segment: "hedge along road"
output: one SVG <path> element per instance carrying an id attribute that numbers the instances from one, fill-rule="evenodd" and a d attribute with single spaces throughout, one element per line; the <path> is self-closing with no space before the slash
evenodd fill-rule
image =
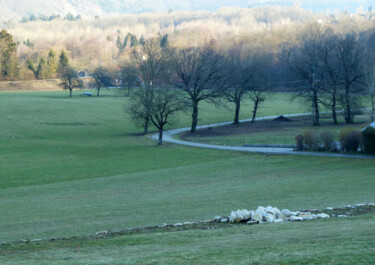
<path id="1" fill-rule="evenodd" d="M 298 155 L 315 156 L 326 157 L 349 158 L 360 158 L 375 159 L 375 156 L 366 155 L 344 154 L 333 153 L 315 152 L 306 152 L 296 151 L 292 148 L 270 147 L 252 147 L 230 146 L 226 146 L 206 144 L 199 143 L 188 141 L 181 140 L 173 138 L 175 135 L 183 132 L 190 131 L 190 126 L 185 128 L 175 129 L 165 131 L 163 137 L 163 141 L 176 144 L 194 147 L 203 148 L 222 150 L 236 151 L 258 153 L 266 154 L 271 155 Z M 198 126 L 202 129 L 212 127 L 216 127 L 228 125 L 234 123 L 231 121 L 229 122 L 217 123 L 213 124 Z M 286 117 L 297 117 L 311 115 L 311 113 L 302 113 L 298 114 L 283 115 Z M 269 116 L 262 118 L 257 118 L 256 120 L 274 119 L 280 116 Z M 158 134 L 155 134 L 150 137 L 155 140 L 158 140 Z M 251 121 L 251 119 L 246 119 L 239 122 L 247 122 Z"/>

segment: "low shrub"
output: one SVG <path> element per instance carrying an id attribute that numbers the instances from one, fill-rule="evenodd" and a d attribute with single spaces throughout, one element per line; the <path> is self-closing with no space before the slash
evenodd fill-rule
<path id="1" fill-rule="evenodd" d="M 299 135 L 295 138 L 296 142 L 296 151 L 303 151 L 304 149 L 304 137 L 301 135 Z"/>
<path id="2" fill-rule="evenodd" d="M 315 132 L 310 131 L 306 131 L 304 134 L 304 139 L 307 150 L 312 151 L 317 151 L 319 148 L 319 135 Z"/>
<path id="3" fill-rule="evenodd" d="M 362 132 L 363 142 L 364 149 L 366 153 L 371 154 L 375 154 L 375 128 L 372 127 L 368 127 L 367 129 Z"/>
<path id="4" fill-rule="evenodd" d="M 336 144 L 334 139 L 334 135 L 332 132 L 328 131 L 323 131 L 320 135 L 320 140 L 322 143 L 322 147 L 324 151 L 326 151 L 330 152 L 335 151 L 336 147 Z"/>
<path id="5" fill-rule="evenodd" d="M 339 138 L 339 139 L 341 146 L 342 151 L 347 152 L 357 152 L 359 147 L 363 146 L 362 145 L 362 136 L 361 132 L 360 132 L 356 130 L 352 131 L 344 131 L 340 133 Z"/>

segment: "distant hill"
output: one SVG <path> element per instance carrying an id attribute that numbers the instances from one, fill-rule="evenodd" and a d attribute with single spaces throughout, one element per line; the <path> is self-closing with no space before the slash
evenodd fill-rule
<path id="1" fill-rule="evenodd" d="M 174 10 L 188 10 L 195 11 L 200 10 L 213 11 L 223 7 L 235 6 L 240 7 L 253 7 L 263 5 L 292 5 L 296 3 L 302 7 L 318 11 L 328 8 L 332 10 L 339 9 L 341 10 L 346 9 L 353 11 L 360 5 L 366 10 L 371 4 L 371 0 L 361 0 L 353 1 L 345 0 L 341 1 L 333 0 L 319 0 L 311 1 L 303 0 L 299 1 L 291 0 L 282 0 L 280 1 L 270 0 L 174 0 L 0 0 L 0 20 L 19 19 L 33 14 L 38 16 L 40 14 L 49 16 L 53 14 L 64 16 L 68 13 L 75 15 L 79 14 L 84 17 L 103 16 L 111 14 L 118 14 L 139 13 Z"/>
<path id="2" fill-rule="evenodd" d="M 109 14 L 117 14 L 138 13 L 173 10 L 208 10 L 212 11 L 225 6 L 233 6 L 246 7 L 248 2 L 247 0 L 233 0 L 229 1 L 223 0 L 192 0 L 188 1 L 174 0 L 78 0 L 0 0 L 0 17 L 3 19 L 19 19 L 24 16 L 28 16 L 32 14 L 38 15 L 41 14 L 45 15 L 58 14 L 64 16 L 68 13 L 72 13 L 73 15 L 92 16 L 98 15 L 101 16 Z"/>

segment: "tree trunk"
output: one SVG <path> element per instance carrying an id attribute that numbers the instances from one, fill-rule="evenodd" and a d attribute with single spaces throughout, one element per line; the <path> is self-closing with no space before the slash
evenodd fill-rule
<path id="1" fill-rule="evenodd" d="M 240 106 L 240 102 L 236 102 L 236 107 L 235 111 L 234 124 L 239 124 L 239 120 Z"/>
<path id="2" fill-rule="evenodd" d="M 332 113 L 333 121 L 333 125 L 338 125 L 337 117 L 336 106 L 336 88 L 334 88 L 332 98 Z"/>
<path id="3" fill-rule="evenodd" d="M 162 145 L 163 141 L 163 128 L 162 126 L 159 130 L 159 134 L 158 145 Z"/>
<path id="4" fill-rule="evenodd" d="M 100 88 L 98 88 L 97 91 L 97 96 L 99 96 L 100 90 Z"/>
<path id="5" fill-rule="evenodd" d="M 372 110 L 371 117 L 371 121 L 375 121 L 375 103 L 374 99 L 375 101 L 374 97 L 375 97 L 374 95 L 371 95 Z"/>
<path id="6" fill-rule="evenodd" d="M 255 121 L 256 116 L 259 102 L 260 101 L 256 100 L 254 106 L 252 119 L 251 123 L 254 123 Z"/>
<path id="7" fill-rule="evenodd" d="M 349 88 L 347 86 L 346 91 L 345 97 L 346 105 L 346 114 L 345 119 L 347 124 L 351 124 L 353 123 L 352 112 L 350 98 L 349 92 Z"/>
<path id="8" fill-rule="evenodd" d="M 318 96 L 316 92 L 314 92 L 314 96 L 313 101 L 315 116 L 314 121 L 314 126 L 320 126 L 320 116 L 319 109 Z"/>
<path id="9" fill-rule="evenodd" d="M 149 122 L 149 118 L 145 118 L 144 125 L 144 129 L 143 134 L 146 134 L 144 135 L 148 134 Z"/>
<path id="10" fill-rule="evenodd" d="M 72 89 L 69 89 L 70 97 L 71 99 L 72 95 Z"/>
<path id="11" fill-rule="evenodd" d="M 192 121 L 191 132 L 196 132 L 196 130 L 198 122 L 198 102 L 194 101 L 193 104 Z"/>

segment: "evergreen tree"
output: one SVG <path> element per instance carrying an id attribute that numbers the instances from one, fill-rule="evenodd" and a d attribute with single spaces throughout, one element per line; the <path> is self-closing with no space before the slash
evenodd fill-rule
<path id="1" fill-rule="evenodd" d="M 145 44 L 145 40 L 143 36 L 144 35 L 142 35 L 139 40 L 139 44 L 143 46 Z"/>
<path id="2" fill-rule="evenodd" d="M 49 52 L 47 59 L 47 65 L 48 73 L 48 77 L 52 79 L 53 78 L 54 78 L 57 71 L 57 67 L 56 56 L 55 52 L 51 49 Z"/>
<path id="3" fill-rule="evenodd" d="M 2 30 L 0 33 L 0 79 L 3 80 L 14 80 L 18 75 L 19 70 L 18 63 L 18 59 L 16 55 L 16 44 L 13 40 L 13 39 L 12 35 L 7 32 L 6 30 Z"/>
<path id="4" fill-rule="evenodd" d="M 120 37 L 118 34 L 116 42 L 117 49 L 118 48 L 121 52 L 122 48 L 122 42 Z"/>
<path id="5" fill-rule="evenodd" d="M 168 39 L 168 34 L 166 34 L 166 36 L 165 34 L 163 38 L 162 36 L 160 43 L 160 46 L 164 48 L 168 47 L 169 42 Z"/>
<path id="6" fill-rule="evenodd" d="M 38 67 L 36 71 L 36 77 L 39 79 L 46 79 L 48 73 L 47 64 L 46 66 L 46 61 L 43 56 L 39 60 Z"/>
<path id="7" fill-rule="evenodd" d="M 136 36 L 135 35 L 131 35 L 131 38 L 130 47 L 132 47 L 136 48 L 138 45 L 138 41 Z"/>
<path id="8" fill-rule="evenodd" d="M 59 57 L 58 68 L 57 70 L 59 75 L 61 76 L 63 73 L 65 69 L 65 68 L 69 66 L 69 60 L 67 56 L 65 51 L 63 50 L 60 55 Z"/>

